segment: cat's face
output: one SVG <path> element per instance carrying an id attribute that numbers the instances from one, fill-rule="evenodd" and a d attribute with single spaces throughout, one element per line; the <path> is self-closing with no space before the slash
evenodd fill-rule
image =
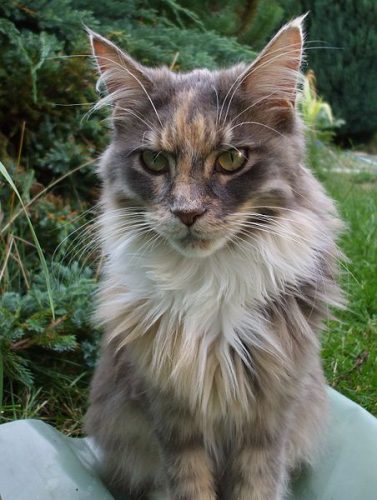
<path id="1" fill-rule="evenodd" d="M 165 68 L 157 69 L 144 68 L 103 38 L 92 33 L 92 45 L 113 106 L 114 129 L 112 142 L 104 156 L 101 169 L 107 205 L 124 218 L 123 230 L 152 232 L 159 235 L 184 256 L 206 256 L 227 244 L 235 245 L 254 231 L 263 231 L 265 224 L 279 216 L 280 211 L 294 203 L 298 188 L 296 182 L 301 154 L 301 139 L 295 109 L 297 74 L 301 62 L 302 36 L 300 24 L 296 22 L 283 28 L 250 67 L 241 65 L 225 70 L 214 72 L 200 70 L 178 75 Z"/>

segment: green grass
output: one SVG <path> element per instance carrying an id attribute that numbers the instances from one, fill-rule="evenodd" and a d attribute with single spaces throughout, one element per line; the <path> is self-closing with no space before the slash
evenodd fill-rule
<path id="1" fill-rule="evenodd" d="M 82 417 L 86 407 L 90 377 L 90 371 L 84 368 L 80 363 L 67 360 L 63 363 L 60 359 L 55 359 L 55 367 L 51 362 L 51 356 L 47 359 L 42 359 L 39 369 L 40 373 L 35 379 L 35 383 L 30 387 L 22 387 L 18 385 L 10 384 L 7 404 L 2 407 L 3 423 L 17 419 L 32 418 L 41 419 L 52 425 L 66 434 L 72 436 L 80 436 L 82 432 Z"/>
<path id="2" fill-rule="evenodd" d="M 349 261 L 345 266 L 342 277 L 343 287 L 348 297 L 348 306 L 345 311 L 337 312 L 338 322 L 331 322 L 323 337 L 323 356 L 326 374 L 329 384 L 377 416 L 377 175 L 363 173 L 347 174 L 322 172 L 319 176 L 330 194 L 337 202 L 342 218 L 346 221 L 347 227 L 341 239 L 340 244 Z M 342 156 L 338 156 L 338 161 L 342 162 Z"/>

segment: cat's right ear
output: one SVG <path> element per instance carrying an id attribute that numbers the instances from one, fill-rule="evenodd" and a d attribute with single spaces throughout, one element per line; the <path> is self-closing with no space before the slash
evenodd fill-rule
<path id="1" fill-rule="evenodd" d="M 96 60 L 100 78 L 99 82 L 104 83 L 112 101 L 137 99 L 146 92 L 146 88 L 150 86 L 151 82 L 147 74 L 147 69 L 145 68 L 120 49 L 113 43 L 104 37 L 87 28 L 86 29 L 89 36 L 92 49 L 92 53 Z"/>

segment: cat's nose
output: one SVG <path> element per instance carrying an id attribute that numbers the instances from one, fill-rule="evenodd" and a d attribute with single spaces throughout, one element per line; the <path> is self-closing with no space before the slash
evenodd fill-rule
<path id="1" fill-rule="evenodd" d="M 202 215 L 206 212 L 206 208 L 199 208 L 201 209 L 189 210 L 183 210 L 177 209 L 171 210 L 173 214 L 179 218 L 183 223 L 184 224 L 189 227 L 194 224 L 195 221 Z"/>

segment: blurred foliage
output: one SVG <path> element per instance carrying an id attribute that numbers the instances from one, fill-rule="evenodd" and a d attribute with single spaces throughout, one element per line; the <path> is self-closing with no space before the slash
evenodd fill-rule
<path id="1" fill-rule="evenodd" d="M 333 3 L 326 0 L 290 0 L 285 2 L 287 15 L 293 15 L 309 11 L 306 23 L 309 43 L 307 53 L 310 66 L 316 73 L 319 93 L 330 102 L 336 115 L 341 117 L 346 121 L 336 134 L 344 138 L 348 137 L 355 140 L 368 141 L 377 130 L 377 87 L 375 83 L 377 76 L 377 66 L 375 57 L 377 50 L 377 32 L 376 28 L 377 12 L 377 2 L 373 0 L 339 0 Z"/>
<path id="2" fill-rule="evenodd" d="M 318 157 L 321 153 L 320 148 L 321 143 L 330 143 L 334 137 L 336 132 L 345 122 L 341 119 L 336 119 L 333 114 L 330 104 L 326 102 L 317 94 L 316 85 L 316 79 L 313 71 L 309 70 L 304 77 L 301 94 L 299 94 L 298 107 L 306 128 L 307 144 L 307 154 L 313 169 L 316 169 L 318 162 Z"/>
<path id="3" fill-rule="evenodd" d="M 217 31 L 227 36 L 236 37 L 240 42 L 252 47 L 257 50 L 262 49 L 268 38 L 277 28 L 281 24 L 285 23 L 284 14 L 284 9 L 279 1 L 273 0 L 268 1 L 250 0 L 242 2 L 238 0 L 232 0 L 220 2 L 214 2 L 211 0 L 191 0 L 184 3 L 189 6 L 203 22 L 207 29 Z"/>
<path id="4" fill-rule="evenodd" d="M 5 0 L 0 6 L 0 76 L 2 83 L 0 91 L 0 153 L 5 164 L 20 155 L 22 165 L 35 171 L 38 178 L 43 181 L 50 180 L 53 175 L 64 172 L 77 165 L 83 158 L 95 151 L 94 143 L 100 141 L 101 135 L 99 123 L 94 121 L 82 121 L 83 107 L 97 98 L 93 86 L 92 71 L 85 58 L 76 57 L 71 58 L 64 55 L 84 53 L 87 49 L 84 38 L 77 35 L 82 33 L 82 21 L 90 22 L 91 16 L 85 11 L 80 12 L 72 8 L 68 0 L 42 1 L 30 1 L 26 4 Z M 23 126 L 25 131 L 22 140 L 22 151 L 19 151 Z"/>

